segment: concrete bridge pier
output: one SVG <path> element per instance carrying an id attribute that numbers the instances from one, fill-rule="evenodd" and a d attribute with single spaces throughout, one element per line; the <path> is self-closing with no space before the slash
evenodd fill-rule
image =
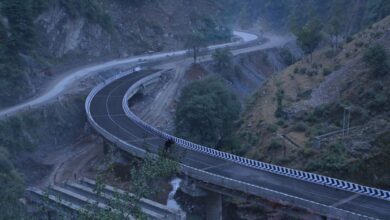
<path id="1" fill-rule="evenodd" d="M 207 220 L 222 220 L 222 195 L 217 193 L 209 192 L 209 193 L 205 199 L 207 200 L 206 205 L 207 206 L 206 210 L 206 214 Z"/>
<path id="2" fill-rule="evenodd" d="M 205 200 L 206 208 L 206 216 L 207 220 L 222 220 L 222 195 L 208 190 L 206 190 L 200 187 L 188 177 L 184 177 L 184 179 L 181 185 L 181 190 L 191 197 L 201 197 L 204 202 Z"/>

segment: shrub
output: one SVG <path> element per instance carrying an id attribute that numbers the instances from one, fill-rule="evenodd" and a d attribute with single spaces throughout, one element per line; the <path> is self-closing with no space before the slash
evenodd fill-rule
<path id="1" fill-rule="evenodd" d="M 318 74 L 319 73 L 315 70 L 310 70 L 312 71 L 308 71 L 307 74 L 309 76 L 313 76 Z"/>
<path id="2" fill-rule="evenodd" d="M 280 140 L 276 139 L 273 139 L 270 145 L 269 144 L 269 149 L 279 149 L 283 147 L 283 145 Z"/>
<path id="3" fill-rule="evenodd" d="M 388 98 L 385 95 L 381 94 L 376 94 L 372 100 L 367 104 L 369 104 L 369 108 L 376 111 L 380 111 L 381 109 L 385 107 L 385 106 L 388 102 Z"/>
<path id="4" fill-rule="evenodd" d="M 352 36 L 348 36 L 346 39 L 346 43 L 348 43 L 352 42 L 354 38 Z"/>
<path id="5" fill-rule="evenodd" d="M 308 126 L 303 122 L 299 122 L 297 123 L 293 126 L 293 130 L 296 131 L 301 132 L 305 132 L 307 130 Z"/>
<path id="6" fill-rule="evenodd" d="M 325 57 L 329 59 L 333 57 L 334 55 L 334 51 L 332 50 L 327 50 L 325 53 Z"/>
<path id="7" fill-rule="evenodd" d="M 262 62 L 265 64 L 269 65 L 268 55 L 267 54 L 263 54 L 262 57 Z"/>
<path id="8" fill-rule="evenodd" d="M 333 145 L 329 146 L 329 148 L 325 149 L 321 153 L 321 157 L 315 160 L 310 162 L 307 166 L 308 170 L 312 171 L 317 170 L 315 171 L 337 172 L 344 171 L 349 168 L 346 167 L 347 163 L 346 157 L 347 155 L 346 149 L 344 145 L 338 144 Z"/>
<path id="9" fill-rule="evenodd" d="M 302 156 L 306 157 L 310 157 L 314 155 L 315 155 L 315 151 L 313 150 L 314 149 L 308 146 L 305 146 L 304 148 L 300 150 L 300 151 L 302 155 Z"/>
<path id="10" fill-rule="evenodd" d="M 279 126 L 283 127 L 285 124 L 284 120 L 278 120 L 276 124 Z"/>
<path id="11" fill-rule="evenodd" d="M 273 133 L 277 131 L 278 127 L 276 125 L 272 124 L 268 124 L 267 128 L 267 132 L 268 131 Z"/>
<path id="12" fill-rule="evenodd" d="M 328 68 L 324 68 L 322 71 L 322 74 L 325 76 L 329 75 L 329 73 L 330 75 L 332 71 Z"/>
<path id="13" fill-rule="evenodd" d="M 223 71 L 227 72 L 226 71 L 231 68 L 232 64 L 232 55 L 231 51 L 227 48 L 224 48 L 220 49 L 216 49 L 212 55 L 213 59 L 213 60 L 215 63 L 215 68 L 217 72 L 221 73 Z"/>
<path id="14" fill-rule="evenodd" d="M 374 46 L 369 48 L 365 50 L 363 59 L 371 69 L 376 76 L 382 76 L 386 74 L 387 74 L 389 65 L 388 66 L 387 57 L 387 53 L 385 49 L 381 46 L 380 45 L 376 45 Z"/>
<path id="15" fill-rule="evenodd" d="M 284 63 L 288 66 L 293 64 L 294 62 L 295 64 L 295 59 L 293 55 L 288 48 L 282 48 L 280 52 L 280 55 Z"/>
<path id="16" fill-rule="evenodd" d="M 309 90 L 308 90 L 301 92 L 300 92 L 297 94 L 298 98 L 302 99 L 306 99 L 310 98 L 312 91 L 310 88 Z"/>
<path id="17" fill-rule="evenodd" d="M 277 110 L 275 112 L 275 116 L 278 117 L 282 117 L 284 116 L 283 107 L 284 90 L 279 89 L 277 92 L 276 96 L 277 102 Z"/>
<path id="18" fill-rule="evenodd" d="M 361 47 L 364 46 L 364 43 L 360 41 L 359 42 L 355 42 L 355 46 L 357 47 Z"/>

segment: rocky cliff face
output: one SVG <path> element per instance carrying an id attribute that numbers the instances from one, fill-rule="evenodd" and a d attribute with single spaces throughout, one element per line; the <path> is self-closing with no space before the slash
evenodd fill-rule
<path id="1" fill-rule="evenodd" d="M 19 1 L 10 3 L 11 7 L 4 9 L 0 4 L 1 27 L 12 39 L 13 23 L 19 27 L 27 28 L 18 23 L 17 19 L 9 26 L 7 14 L 23 13 L 21 12 L 7 13 L 11 10 L 19 9 L 25 13 L 33 11 L 32 16 L 26 18 L 34 20 L 28 28 L 35 37 L 31 37 L 31 48 L 21 48 L 15 56 L 17 61 L 12 61 L 17 69 L 12 77 L 9 70 L 3 70 L 4 74 L 0 74 L 0 79 L 6 83 L 0 85 L 0 91 L 3 100 L 0 104 L 0 108 L 14 104 L 32 96 L 41 90 L 42 86 L 50 77 L 71 68 L 93 62 L 130 56 L 150 52 L 157 52 L 183 48 L 184 36 L 195 28 L 218 32 L 222 26 L 222 9 L 217 1 L 201 0 L 197 1 L 179 0 L 145 1 L 104 0 L 100 1 L 88 1 L 62 0 L 53 1 L 41 0 L 46 5 L 36 12 L 33 7 L 27 8 L 28 2 Z M 7 57 L 7 52 L 4 52 L 4 57 Z"/>
<path id="2" fill-rule="evenodd" d="M 64 8 L 59 5 L 54 5 L 37 17 L 35 23 L 42 31 L 40 34 L 40 41 L 49 54 L 51 54 L 57 58 L 61 58 L 70 54 L 80 54 L 84 51 L 87 55 L 98 56 L 105 52 L 109 52 L 111 49 L 110 42 L 111 38 L 109 34 L 103 30 L 101 26 L 97 24 L 89 23 L 85 17 L 71 18 Z M 93 46 L 92 43 L 99 41 L 103 43 Z"/>
<path id="3" fill-rule="evenodd" d="M 69 10 L 60 3 L 54 4 L 49 7 L 35 19 L 34 23 L 40 31 L 39 36 L 40 44 L 47 54 L 59 58 L 63 58 L 67 56 L 93 57 L 110 56 L 125 56 L 137 54 L 150 51 L 160 51 L 173 49 L 182 47 L 183 34 L 190 31 L 194 26 L 197 20 L 205 18 L 210 18 L 218 23 L 220 11 L 217 4 L 204 0 L 194 2 L 185 0 L 175 1 L 170 0 L 158 1 L 147 1 L 139 6 L 121 1 L 117 0 L 108 2 L 104 4 L 104 17 L 97 22 L 91 20 L 88 16 L 80 15 L 73 16 Z"/>

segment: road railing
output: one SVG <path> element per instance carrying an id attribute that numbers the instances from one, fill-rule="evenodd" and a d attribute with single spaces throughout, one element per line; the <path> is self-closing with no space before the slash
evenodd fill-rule
<path id="1" fill-rule="evenodd" d="M 271 164 L 239 156 L 197 144 L 191 142 L 174 136 L 159 130 L 148 124 L 142 120 L 129 109 L 128 101 L 142 85 L 147 84 L 148 81 L 154 81 L 160 77 L 161 71 L 139 80 L 128 89 L 122 101 L 122 106 L 127 116 L 135 123 L 149 132 L 166 140 L 170 139 L 185 149 L 193 150 L 199 152 L 246 166 L 264 171 L 286 176 L 305 181 L 352 192 L 387 200 L 390 201 L 390 192 L 388 191 L 366 186 L 351 182 L 338 179 L 317 174 L 298 170 Z"/>
<path id="2" fill-rule="evenodd" d="M 348 211 L 335 207 L 322 204 L 312 201 L 255 185 L 239 180 L 233 179 L 188 166 L 184 164 L 180 164 L 181 171 L 185 174 L 201 181 L 224 187 L 228 189 L 237 190 L 241 191 L 245 193 L 269 199 L 275 201 L 283 201 L 310 210 L 314 210 L 316 213 L 337 218 L 348 219 L 373 219 L 373 218 Z M 127 100 L 133 96 L 143 84 L 148 84 L 145 80 L 154 81 L 161 76 L 161 72 L 157 72 L 138 81 L 129 88 L 122 101 L 122 106 L 130 119 L 139 126 L 150 133 L 160 137 L 166 140 L 171 139 L 184 148 L 207 154 L 216 157 L 230 160 L 248 166 L 245 159 L 241 157 L 189 142 L 183 139 L 175 137 L 166 133 L 162 132 L 146 123 L 133 113 L 128 106 Z M 85 107 L 89 123 L 99 133 L 122 150 L 131 154 L 137 157 L 144 158 L 150 153 L 145 150 L 135 146 L 118 138 L 107 131 L 95 122 L 90 109 L 92 101 L 96 94 L 107 85 L 121 78 L 134 73 L 133 69 L 121 73 L 106 80 L 95 87 L 88 96 L 86 100 Z M 266 169 L 260 169 L 272 172 L 271 169 L 273 165 L 261 162 L 257 163 L 268 165 Z M 253 162 L 251 167 L 257 168 Z"/>

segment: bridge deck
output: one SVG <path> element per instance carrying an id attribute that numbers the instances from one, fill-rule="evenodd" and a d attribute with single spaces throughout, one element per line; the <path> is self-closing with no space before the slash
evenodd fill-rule
<path id="1" fill-rule="evenodd" d="M 373 218 L 384 219 L 390 219 L 390 202 L 385 200 L 332 188 L 269 172 L 249 167 L 194 151 L 186 150 L 182 162 L 186 165 L 206 171 L 215 174 L 266 188 L 272 190 L 325 205 L 337 207 L 341 209 Z M 156 152 L 159 146 L 163 145 L 165 141 L 159 137 L 155 137 L 129 119 L 126 115 L 122 107 L 122 100 L 126 92 L 130 86 L 148 74 L 144 72 L 138 72 L 125 77 L 108 85 L 98 92 L 91 102 L 91 115 L 98 125 L 113 135 L 122 140 L 151 151 Z M 145 138 L 148 144 L 136 144 Z"/>

